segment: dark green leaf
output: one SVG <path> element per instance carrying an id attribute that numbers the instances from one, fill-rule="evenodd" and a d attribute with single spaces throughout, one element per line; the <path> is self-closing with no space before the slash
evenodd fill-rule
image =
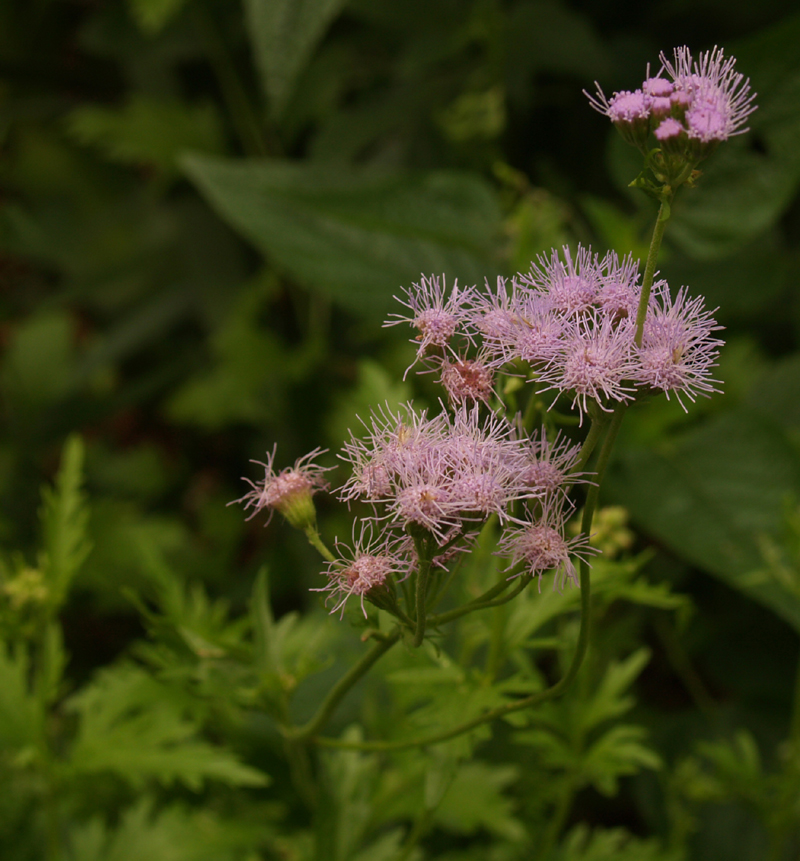
<path id="1" fill-rule="evenodd" d="M 280 269 L 310 289 L 325 293 L 362 314 L 383 315 L 390 306 L 392 295 L 420 278 L 420 273 L 446 274 L 449 284 L 455 277 L 472 284 L 497 271 L 496 257 L 501 219 L 492 189 L 474 174 L 440 172 L 404 174 L 323 167 L 273 160 L 233 161 L 194 156 L 183 159 L 186 171 L 221 216 L 265 253 Z"/>

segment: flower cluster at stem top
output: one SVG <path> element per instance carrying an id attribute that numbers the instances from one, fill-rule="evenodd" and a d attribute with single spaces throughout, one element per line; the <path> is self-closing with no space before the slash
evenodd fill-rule
<path id="1" fill-rule="evenodd" d="M 756 107 L 753 103 L 756 94 L 750 92 L 749 80 L 735 70 L 735 57 L 725 57 L 722 49 L 717 48 L 701 54 L 695 62 L 687 46 L 674 49 L 672 60 L 662 52 L 660 56 L 662 67 L 654 78 L 648 73 L 640 88 L 632 91 L 620 91 L 607 98 L 598 84 L 596 96 L 588 95 L 594 108 L 608 117 L 627 141 L 643 149 L 646 145 L 648 134 L 652 132 L 666 154 L 685 158 L 689 162 L 697 162 L 708 154 L 719 142 L 746 131 L 745 123 Z"/>
<path id="2" fill-rule="evenodd" d="M 681 404 L 718 391 L 711 375 L 723 342 L 714 335 L 720 328 L 700 297 L 691 298 L 684 286 L 674 293 L 652 271 L 661 234 L 654 233 L 651 264 L 643 287 L 639 262 L 611 251 L 602 257 L 585 247 L 555 249 L 534 261 L 528 271 L 483 287 L 447 286 L 445 276 L 423 275 L 399 300 L 405 308 L 384 325 L 409 324 L 414 331 L 415 365 L 437 374 L 447 398 L 435 415 L 407 403 L 394 410 L 387 405 L 363 420 L 364 431 L 346 442 L 339 457 L 350 466 L 350 475 L 337 491 L 340 502 L 367 504 L 371 513 L 354 522 L 351 546 L 337 540 L 332 554 L 317 535 L 313 495 L 326 486 L 316 450 L 278 474 L 273 468 L 274 450 L 264 465 L 265 477 L 238 501 L 254 512 L 279 510 L 293 526 L 302 529 L 327 560 L 325 591 L 336 613 L 355 595 L 366 617 L 365 600 L 391 613 L 415 631 L 415 646 L 423 642 L 428 581 L 451 569 L 488 520 L 495 518 L 501 530 L 496 551 L 507 559 L 506 575 L 527 580 L 553 570 L 555 587 L 578 580 L 574 561 L 594 552 L 585 531 L 569 539 L 566 525 L 576 506 L 569 496 L 574 485 L 592 481 L 583 469 L 591 451 L 558 434 L 526 429 L 526 421 L 503 404 L 507 393 L 528 385 L 528 419 L 543 405 L 550 410 L 562 396 L 578 414 L 579 426 L 588 415 L 595 431 L 609 414 L 638 399 L 661 391 Z M 693 59 L 687 47 L 678 49 L 636 90 L 589 96 L 593 107 L 610 118 L 625 138 L 643 151 L 647 170 L 634 183 L 661 201 L 659 225 L 668 218 L 675 188 L 696 178 L 695 166 L 721 141 L 740 132 L 755 107 L 748 83 L 719 48 Z M 402 585 L 408 613 L 397 602 L 397 585 Z M 646 143 L 652 132 L 660 146 L 650 151 Z"/>

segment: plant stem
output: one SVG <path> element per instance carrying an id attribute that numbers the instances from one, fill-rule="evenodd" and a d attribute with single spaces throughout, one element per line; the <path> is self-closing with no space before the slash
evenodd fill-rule
<path id="1" fill-rule="evenodd" d="M 309 541 L 318 551 L 326 561 L 331 562 L 335 561 L 336 557 L 324 543 L 321 538 L 317 529 L 313 526 L 308 526 L 304 531 Z"/>
<path id="2" fill-rule="evenodd" d="M 419 571 L 417 573 L 415 610 L 416 608 L 416 619 L 413 646 L 417 648 L 423 643 L 426 627 L 426 608 L 427 586 L 431 568 L 431 564 L 430 560 L 421 558 Z"/>
<path id="3" fill-rule="evenodd" d="M 523 576 L 515 588 L 507 595 L 497 598 L 509 585 L 509 580 L 504 580 L 485 592 L 482 596 L 465 605 L 428 618 L 428 624 L 433 627 L 443 624 L 475 611 L 499 606 L 511 600 L 523 591 L 532 578 L 528 576 Z"/>
<path id="4" fill-rule="evenodd" d="M 641 345 L 645 318 L 647 313 L 658 254 L 661 246 L 666 225 L 671 213 L 671 203 L 675 192 L 671 192 L 661 204 L 653 232 L 646 262 L 636 320 L 636 329 L 634 341 L 637 347 Z"/>
<path id="5" fill-rule="evenodd" d="M 349 691 L 371 668 L 400 638 L 403 630 L 398 626 L 393 632 L 384 639 L 377 641 L 373 646 L 336 684 L 330 691 L 314 716 L 303 727 L 288 727 L 284 728 L 284 734 L 287 739 L 298 741 L 309 739 L 322 729 L 342 699 Z"/>

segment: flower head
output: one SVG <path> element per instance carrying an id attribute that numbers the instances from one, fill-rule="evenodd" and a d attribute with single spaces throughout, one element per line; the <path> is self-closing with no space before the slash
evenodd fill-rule
<path id="1" fill-rule="evenodd" d="M 310 591 L 325 591 L 330 593 L 326 602 L 333 598 L 335 603 L 330 613 L 341 611 L 342 616 L 347 601 L 353 594 L 359 598 L 362 611 L 366 619 L 365 597 L 380 606 L 391 600 L 393 592 L 393 580 L 401 581 L 409 575 L 413 562 L 409 554 L 403 553 L 401 545 L 385 536 L 375 538 L 371 521 L 362 522 L 360 533 L 356 539 L 356 524 L 353 525 L 353 543 L 351 548 L 336 540 L 335 546 L 339 557 L 328 564 L 327 575 L 329 580 L 327 585 Z"/>
<path id="2" fill-rule="evenodd" d="M 245 508 L 254 508 L 253 512 L 247 519 L 251 519 L 263 509 L 268 509 L 267 525 L 270 521 L 274 510 L 279 511 L 294 527 L 303 529 L 314 524 L 316 517 L 312 496 L 318 490 L 328 486 L 321 475 L 334 467 L 323 467 L 313 463 L 313 459 L 326 451 L 318 448 L 297 460 L 293 467 L 288 467 L 277 474 L 273 467 L 276 450 L 275 446 L 266 463 L 251 461 L 265 468 L 265 478 L 260 482 L 254 482 L 244 476 L 243 478 L 253 489 L 233 503 L 245 502 Z"/>
<path id="3" fill-rule="evenodd" d="M 550 260 L 541 254 L 536 263 L 532 265 L 529 275 L 520 277 L 522 282 L 539 291 L 547 298 L 552 309 L 569 317 L 585 311 L 591 307 L 596 298 L 602 282 L 601 268 L 598 256 L 579 244 L 574 261 L 568 245 L 563 246 L 560 253 L 557 249 L 552 250 Z"/>
<path id="4" fill-rule="evenodd" d="M 703 297 L 689 298 L 686 288 L 681 288 L 673 301 L 665 281 L 654 284 L 654 301 L 644 325 L 642 345 L 638 348 L 633 378 L 636 382 L 664 392 L 668 398 L 673 392 L 683 408 L 682 394 L 694 401 L 698 394 L 709 395 L 717 390 L 710 376 L 723 342 L 711 334 L 721 328 L 705 308 Z"/>
<path id="5" fill-rule="evenodd" d="M 410 315 L 392 314 L 397 319 L 384 322 L 384 326 L 396 325 L 402 322 L 407 322 L 415 328 L 418 333 L 415 340 L 418 342 L 417 359 L 422 358 L 432 346 L 443 349 L 449 344 L 463 322 L 467 320 L 466 307 L 472 298 L 472 288 L 461 289 L 456 282 L 448 293 L 444 278 L 422 276 L 421 281 L 405 289 L 408 301 L 398 300 L 410 310 Z"/>
<path id="6" fill-rule="evenodd" d="M 520 576 L 525 573 L 538 577 L 540 586 L 542 574 L 551 570 L 555 572 L 553 588 L 560 591 L 568 580 L 577 587 L 579 578 L 572 557 L 585 560 L 586 555 L 598 552 L 589 546 L 587 537 L 582 534 L 570 539 L 565 538 L 564 517 L 561 506 L 546 506 L 538 519 L 506 531 L 498 547 L 500 552 L 512 558 L 512 568 L 522 563 L 524 569 L 513 576 Z"/>
<path id="7" fill-rule="evenodd" d="M 744 133 L 749 129 L 743 127 L 747 119 L 757 108 L 752 104 L 756 94 L 750 92 L 749 80 L 735 70 L 736 58 L 724 56 L 723 49 L 715 47 L 712 51 L 703 52 L 695 62 L 687 46 L 674 49 L 672 62 L 662 52 L 660 56 L 663 66 L 673 80 L 674 90 L 685 94 L 685 125 L 688 137 L 706 143 L 725 140 L 732 135 Z"/>
<path id="8" fill-rule="evenodd" d="M 756 107 L 753 103 L 756 93 L 751 93 L 749 80 L 735 70 L 735 57 L 725 57 L 722 49 L 718 48 L 702 53 L 694 60 L 688 46 L 674 49 L 672 60 L 661 53 L 662 68 L 656 77 L 647 76 L 640 89 L 633 91 L 620 91 L 607 98 L 598 84 L 596 95 L 586 94 L 593 108 L 608 117 L 627 141 L 645 151 L 649 132 L 653 132 L 670 156 L 678 156 L 691 166 L 709 154 L 717 143 L 747 130 L 745 123 Z M 661 76 L 665 71 L 671 80 Z"/>
<path id="9" fill-rule="evenodd" d="M 607 401 L 621 402 L 631 399 L 632 390 L 624 382 L 630 378 L 632 367 L 633 326 L 635 322 L 631 317 L 620 320 L 597 310 L 574 323 L 570 332 L 564 339 L 552 360 L 539 374 L 539 381 L 545 384 L 543 390 L 553 389 L 573 395 L 573 407 L 578 406 L 581 422 L 591 400 L 607 411 L 612 410 Z"/>

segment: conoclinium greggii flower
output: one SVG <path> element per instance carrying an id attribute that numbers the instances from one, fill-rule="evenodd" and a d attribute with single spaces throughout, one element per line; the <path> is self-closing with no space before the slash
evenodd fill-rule
<path id="1" fill-rule="evenodd" d="M 267 525 L 275 510 L 279 511 L 291 525 L 299 529 L 313 527 L 316 521 L 316 513 L 312 497 L 317 490 L 325 488 L 327 484 L 323 479 L 323 473 L 334 467 L 323 467 L 313 462 L 314 458 L 326 451 L 318 448 L 297 460 L 293 467 L 287 467 L 278 474 L 273 467 L 276 450 L 275 446 L 265 462 L 251 461 L 265 468 L 265 477 L 261 482 L 254 482 L 247 477 L 242 477 L 253 489 L 235 502 L 244 504 L 246 509 L 251 508 L 255 509 L 247 519 L 251 519 L 264 509 L 268 511 Z"/>
<path id="2" fill-rule="evenodd" d="M 608 117 L 627 141 L 644 150 L 649 132 L 653 132 L 659 143 L 673 156 L 679 154 L 680 146 L 687 161 L 696 162 L 706 156 L 719 142 L 747 131 L 746 121 L 756 108 L 749 80 L 735 70 L 735 57 L 725 57 L 723 49 L 717 47 L 699 54 L 695 60 L 687 46 L 675 48 L 671 60 L 662 51 L 660 58 L 662 65 L 657 76 L 645 78 L 640 89 L 633 91 L 620 91 L 607 98 L 596 81 L 596 95 L 585 93 L 596 110 Z M 665 71 L 670 78 L 661 77 Z"/>

